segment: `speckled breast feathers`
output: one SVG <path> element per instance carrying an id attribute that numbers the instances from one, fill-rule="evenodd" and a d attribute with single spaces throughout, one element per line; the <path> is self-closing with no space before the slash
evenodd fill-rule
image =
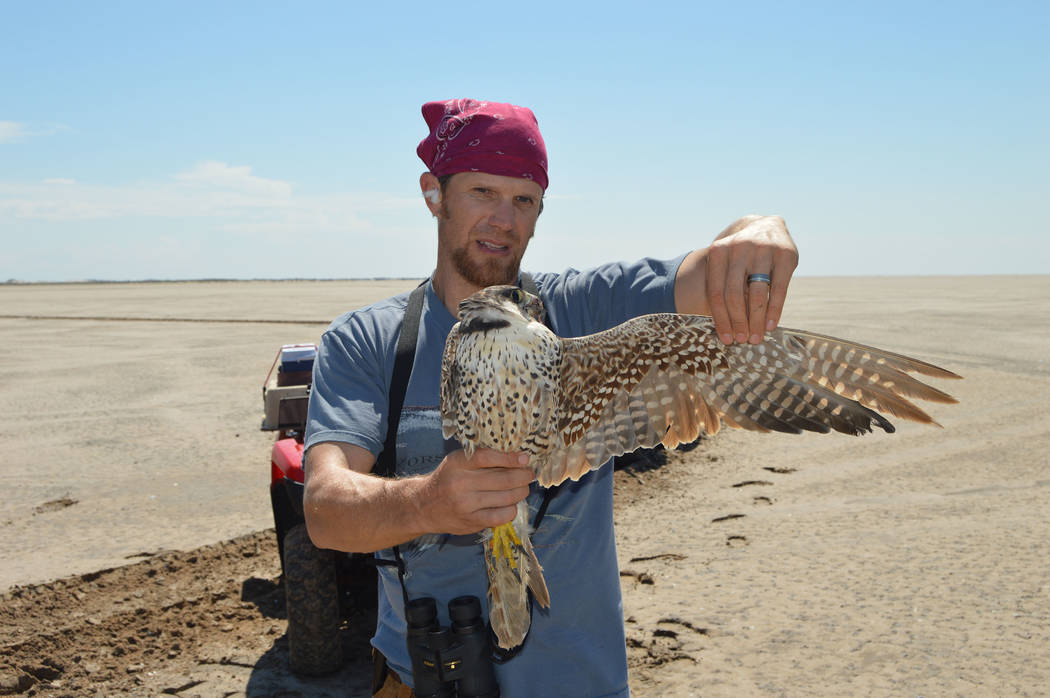
<path id="1" fill-rule="evenodd" d="M 508 452 L 524 451 L 535 455 L 547 452 L 557 428 L 557 408 L 560 403 L 561 341 L 541 322 L 524 314 L 511 298 L 493 293 L 469 305 L 452 331 L 446 344 L 442 368 L 441 403 L 443 433 L 446 438 L 455 437 L 469 455 L 478 447 Z M 498 287 L 509 293 L 524 293 L 514 287 Z"/>

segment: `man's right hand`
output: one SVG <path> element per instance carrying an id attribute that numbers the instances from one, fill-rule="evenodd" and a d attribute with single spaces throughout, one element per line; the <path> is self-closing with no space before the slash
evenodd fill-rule
<path id="1" fill-rule="evenodd" d="M 428 484 L 421 502 L 421 513 L 428 531 L 457 534 L 470 534 L 511 521 L 515 517 L 517 503 L 529 495 L 529 483 L 536 478 L 529 464 L 529 455 L 523 453 L 509 454 L 487 449 L 478 449 L 469 459 L 463 450 L 451 452 L 427 478 Z"/>
<path id="2" fill-rule="evenodd" d="M 324 442 L 312 446 L 306 453 L 304 512 L 309 533 L 316 546 L 351 552 L 370 552 L 400 544 L 427 533 L 471 534 L 513 520 L 517 503 L 528 495 L 530 482 L 535 478 L 526 454 L 507 454 L 485 449 L 479 450 L 469 459 L 462 450 L 448 454 L 434 471 L 427 475 L 397 479 L 383 478 L 370 474 L 375 462 L 371 453 L 361 447 L 337 442 Z"/>

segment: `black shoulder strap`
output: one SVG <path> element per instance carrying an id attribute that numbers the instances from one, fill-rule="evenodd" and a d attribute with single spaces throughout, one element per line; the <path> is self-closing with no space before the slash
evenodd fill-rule
<path id="1" fill-rule="evenodd" d="M 396 470 L 396 440 L 401 414 L 414 360 L 427 281 L 426 280 L 413 290 L 409 297 L 397 344 L 392 379 L 388 396 L 387 431 L 383 449 L 378 458 L 373 472 L 382 477 L 393 477 Z"/>
<path id="2" fill-rule="evenodd" d="M 409 296 L 395 352 L 395 359 L 390 389 L 388 394 L 387 431 L 383 448 L 372 471 L 382 477 L 394 477 L 396 470 L 396 440 L 402 409 L 414 359 L 427 280 L 424 280 Z M 395 545 L 393 549 L 394 559 L 393 566 L 396 566 L 405 605 L 410 603 L 405 582 L 406 569 L 399 547 Z M 374 563 L 390 565 L 390 562 L 373 556 Z"/>

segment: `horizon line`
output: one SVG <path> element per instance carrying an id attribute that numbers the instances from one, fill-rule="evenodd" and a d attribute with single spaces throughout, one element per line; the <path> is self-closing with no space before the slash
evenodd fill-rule
<path id="1" fill-rule="evenodd" d="M 0 286 L 120 284 L 238 283 L 265 282 L 270 283 L 315 282 L 396 281 L 418 281 L 428 276 L 374 276 L 372 277 L 252 277 L 248 278 L 226 277 L 177 278 L 171 279 L 146 278 L 140 279 L 84 279 L 62 280 L 25 280 L 13 278 L 0 282 Z M 897 278 L 1006 277 L 1043 276 L 1050 275 L 1050 271 L 1027 273 L 947 273 L 925 274 L 903 273 L 863 274 L 795 274 L 793 279 L 808 278 Z"/>

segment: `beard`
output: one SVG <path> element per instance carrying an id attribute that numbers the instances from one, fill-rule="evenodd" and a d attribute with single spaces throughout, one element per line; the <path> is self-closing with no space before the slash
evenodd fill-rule
<path id="1" fill-rule="evenodd" d="M 512 256 L 506 259 L 491 259 L 483 261 L 478 261 L 471 258 L 467 245 L 453 250 L 451 254 L 451 260 L 456 271 L 463 279 L 474 286 L 481 288 L 496 285 L 511 285 L 516 284 L 521 260 L 521 256 Z"/>
<path id="2" fill-rule="evenodd" d="M 468 241 L 464 246 L 452 248 L 449 256 L 454 269 L 458 275 L 473 286 L 480 288 L 496 285 L 515 285 L 517 281 L 521 259 L 521 255 L 511 255 L 504 259 L 492 258 L 481 260 L 471 258 L 470 247 L 473 243 Z M 454 225 L 448 206 L 448 199 L 442 199 L 439 221 L 439 238 L 442 232 L 442 223 L 446 225 Z"/>

